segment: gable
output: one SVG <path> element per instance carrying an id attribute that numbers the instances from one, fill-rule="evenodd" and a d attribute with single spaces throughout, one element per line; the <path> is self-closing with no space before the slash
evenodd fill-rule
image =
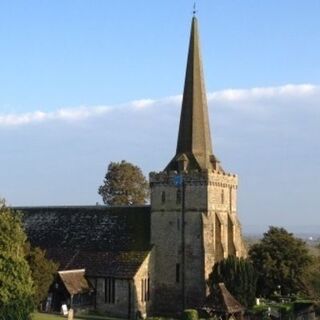
<path id="1" fill-rule="evenodd" d="M 59 270 L 58 275 L 60 278 L 66 289 L 70 295 L 82 294 L 88 292 L 93 291 L 93 289 L 88 281 L 85 277 L 85 269 L 79 269 L 77 270 L 64 271 L 60 271 Z"/>

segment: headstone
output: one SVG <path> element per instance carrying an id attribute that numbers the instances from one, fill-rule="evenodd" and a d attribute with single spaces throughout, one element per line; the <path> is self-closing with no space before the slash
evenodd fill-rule
<path id="1" fill-rule="evenodd" d="M 65 316 L 69 315 L 68 314 L 68 309 L 66 304 L 62 304 L 61 309 L 61 313 Z"/>
<path id="2" fill-rule="evenodd" d="M 68 320 L 73 320 L 74 312 L 75 311 L 71 308 L 70 307 L 68 314 Z"/>

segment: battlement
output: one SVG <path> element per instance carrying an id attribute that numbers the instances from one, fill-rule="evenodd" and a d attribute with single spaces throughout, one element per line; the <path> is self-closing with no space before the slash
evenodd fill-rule
<path id="1" fill-rule="evenodd" d="M 178 173 L 177 171 L 173 171 L 167 172 L 165 171 L 157 173 L 158 172 L 150 172 L 149 177 L 150 185 L 173 185 L 173 187 L 180 176 L 181 181 L 183 180 L 186 185 L 205 185 L 234 188 L 237 188 L 238 182 L 238 176 L 230 173 L 226 173 L 216 170 L 195 171 L 197 170 L 185 173 Z"/>

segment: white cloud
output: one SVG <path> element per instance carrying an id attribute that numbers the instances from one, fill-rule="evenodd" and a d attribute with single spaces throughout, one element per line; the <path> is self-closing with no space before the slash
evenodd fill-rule
<path id="1" fill-rule="evenodd" d="M 156 103 L 156 100 L 148 99 L 142 99 L 140 100 L 135 100 L 130 103 L 134 108 L 139 109 L 143 109 L 147 107 L 149 107 Z"/>
<path id="2" fill-rule="evenodd" d="M 84 106 L 73 108 L 63 108 L 50 112 L 38 111 L 25 113 L 0 114 L 0 138 L 1 152 L 0 191 L 11 203 L 23 205 L 90 204 L 99 200 L 96 190 L 101 182 L 108 162 L 126 159 L 140 166 L 145 172 L 162 170 L 174 154 L 178 131 L 181 94 L 160 99 L 143 99 L 117 105 Z M 273 218 L 283 223 L 287 221 L 298 224 L 303 222 L 300 216 L 302 211 L 304 219 L 318 223 L 318 218 L 314 213 L 319 206 L 318 188 L 317 184 L 320 178 L 320 126 L 320 86 L 308 84 L 293 85 L 289 84 L 284 86 L 265 87 L 246 89 L 229 89 L 208 94 L 209 111 L 215 153 L 222 162 L 225 169 L 239 174 L 241 183 L 239 201 L 241 222 L 255 224 L 271 224 Z"/>
<path id="3" fill-rule="evenodd" d="M 208 94 L 208 100 L 226 102 L 236 102 L 254 100 L 258 100 L 266 98 L 288 97 L 300 97 L 312 95 L 320 92 L 320 87 L 314 85 L 308 84 L 298 84 L 300 85 L 287 84 L 287 85 L 275 87 L 260 87 L 248 89 L 229 89 L 211 93 Z"/>
<path id="4" fill-rule="evenodd" d="M 0 126 L 12 126 L 27 125 L 29 124 L 55 120 L 70 121 L 76 121 L 83 120 L 87 118 L 101 115 L 111 111 L 112 107 L 108 106 L 102 106 L 86 107 L 82 106 L 75 108 L 63 108 L 56 111 L 50 112 L 37 111 L 25 113 L 15 114 L 0 114 Z"/>
<path id="5" fill-rule="evenodd" d="M 208 93 L 208 100 L 209 104 L 216 105 L 218 109 L 222 106 L 227 106 L 233 109 L 251 111 L 256 111 L 259 107 L 264 109 L 269 108 L 271 103 L 276 108 L 281 105 L 289 105 L 294 101 L 303 101 L 303 106 L 320 102 L 320 86 L 309 84 L 300 84 L 296 85 L 288 84 L 287 85 L 275 87 L 260 87 L 248 89 L 228 89 L 211 93 Z M 151 107 L 157 107 L 161 105 L 167 105 L 180 106 L 182 95 L 177 95 L 156 100 L 154 99 L 147 99 L 135 100 L 124 104 L 113 106 L 83 106 L 71 108 L 62 108 L 51 112 L 37 111 L 25 113 L 0 114 L 0 127 L 18 126 L 49 121 L 82 121 L 86 119 L 103 115 L 112 111 L 123 110 L 138 110 L 142 111 Z"/>

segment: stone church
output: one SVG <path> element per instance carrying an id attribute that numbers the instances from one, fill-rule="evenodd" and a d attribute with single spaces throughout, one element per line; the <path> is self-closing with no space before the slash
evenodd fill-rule
<path id="1" fill-rule="evenodd" d="M 237 176 L 226 172 L 217 157 L 213 154 L 200 48 L 197 17 L 193 17 L 192 22 L 179 130 L 176 153 L 162 172 L 150 174 L 151 203 L 145 206 L 109 207 L 104 206 L 30 207 L 17 208 L 24 213 L 24 223 L 31 243 L 46 250 L 48 257 L 59 263 L 60 285 L 64 285 L 69 295 L 64 302 L 80 308 L 87 303 L 91 308 L 116 316 L 134 319 L 138 314 L 142 316 L 176 314 L 187 308 L 195 308 L 202 305 L 208 293 L 206 282 L 214 264 L 229 255 L 245 256 L 246 252 L 237 215 L 237 194 L 238 180 Z M 81 295 L 86 289 L 78 284 L 81 277 L 85 277 L 93 290 L 88 293 L 92 298 L 81 299 Z M 49 302 L 55 300 L 57 306 L 57 295 L 53 289 Z M 59 287 L 57 282 L 53 288 Z"/>

